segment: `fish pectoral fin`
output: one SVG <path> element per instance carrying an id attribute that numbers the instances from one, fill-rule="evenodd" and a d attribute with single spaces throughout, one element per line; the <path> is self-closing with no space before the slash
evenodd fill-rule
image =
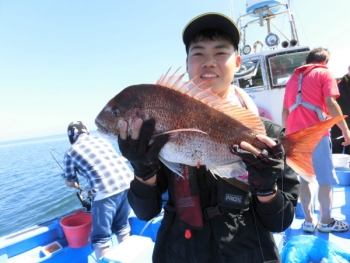
<path id="1" fill-rule="evenodd" d="M 159 160 L 168 168 L 176 174 L 183 178 L 182 171 L 182 169 L 181 164 L 177 163 L 170 162 L 166 160 L 162 157 L 159 154 Z"/>
<path id="2" fill-rule="evenodd" d="M 224 165 L 212 167 L 208 167 L 212 174 L 224 178 L 235 178 L 241 181 L 247 182 L 247 172 L 245 164 L 241 161 L 236 162 Z"/>
<path id="3" fill-rule="evenodd" d="M 182 132 L 198 132 L 203 134 L 208 135 L 207 133 L 201 130 L 193 128 L 182 128 L 184 129 L 179 129 L 171 130 L 157 134 L 154 134 L 148 144 L 149 145 L 151 145 L 156 137 L 163 135 L 170 134 L 170 136 L 175 133 Z"/>
<path id="4" fill-rule="evenodd" d="M 202 133 L 208 135 L 207 133 L 201 130 L 194 128 L 182 128 L 184 129 L 179 129 L 171 130 L 155 135 L 158 136 L 166 134 L 169 134 L 181 132 L 197 132 Z"/>

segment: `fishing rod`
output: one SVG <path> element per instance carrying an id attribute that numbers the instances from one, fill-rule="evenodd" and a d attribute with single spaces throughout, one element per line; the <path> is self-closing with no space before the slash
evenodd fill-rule
<path id="1" fill-rule="evenodd" d="M 342 136 L 337 137 L 332 139 L 333 140 L 338 140 L 344 138 L 343 134 Z"/>
<path id="2" fill-rule="evenodd" d="M 58 153 L 55 149 L 49 148 L 49 151 L 51 155 L 57 164 L 59 165 L 63 172 L 64 172 L 64 169 L 61 164 L 60 164 L 52 153 L 53 150 L 55 153 L 60 155 L 60 153 Z M 83 189 L 80 188 L 80 186 L 78 188 L 82 193 Z M 77 170 L 75 171 L 79 173 Z"/>
<path id="3" fill-rule="evenodd" d="M 55 161 L 60 167 L 62 170 L 63 172 L 64 170 L 64 169 L 61 165 L 57 160 L 53 154 L 52 155 L 52 151 L 57 152 L 55 153 L 59 154 L 57 151 L 51 148 L 49 148 L 49 151 L 51 155 Z"/>
<path id="4" fill-rule="evenodd" d="M 83 190 L 80 186 L 78 186 L 78 190 L 80 190 L 80 192 L 76 192 L 76 194 L 82 205 L 88 211 L 92 210 L 91 209 L 91 199 L 88 195 L 87 197 L 88 201 L 86 200 L 82 194 Z M 49 151 L 51 155 L 55 161 L 60 167 L 64 173 L 64 168 L 62 166 L 57 160 L 53 154 L 52 152 L 53 150 L 56 154 L 60 154 L 55 150 L 51 148 L 49 148 Z M 77 169 L 76 172 L 78 172 L 79 173 Z"/>
<path id="5" fill-rule="evenodd" d="M 339 140 L 345 137 L 343 135 L 332 139 L 332 141 L 335 140 Z M 343 146 L 342 153 L 343 155 L 345 152 L 345 146 Z"/>

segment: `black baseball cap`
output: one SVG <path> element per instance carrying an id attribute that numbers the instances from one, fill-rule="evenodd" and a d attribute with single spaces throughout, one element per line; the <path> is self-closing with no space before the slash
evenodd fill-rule
<path id="1" fill-rule="evenodd" d="M 186 25 L 183 31 L 183 41 L 186 46 L 188 46 L 195 35 L 199 32 L 205 29 L 213 28 L 215 29 L 219 29 L 228 34 L 233 40 L 236 48 L 237 48 L 240 40 L 240 33 L 238 28 L 236 24 L 232 19 L 227 16 L 220 13 L 212 12 L 208 12 L 210 13 L 205 13 L 194 18 Z"/>

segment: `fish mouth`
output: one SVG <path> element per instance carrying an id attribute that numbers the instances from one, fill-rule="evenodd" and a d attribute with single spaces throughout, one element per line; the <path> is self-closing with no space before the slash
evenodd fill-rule
<path id="1" fill-rule="evenodd" d="M 107 128 L 106 128 L 96 119 L 95 118 L 95 123 L 98 129 L 97 130 L 102 133 L 105 134 L 109 133 L 108 132 Z"/>

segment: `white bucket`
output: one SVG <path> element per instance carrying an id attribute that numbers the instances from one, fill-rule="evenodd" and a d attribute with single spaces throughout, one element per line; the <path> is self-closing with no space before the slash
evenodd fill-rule
<path id="1" fill-rule="evenodd" d="M 349 167 L 350 155 L 346 154 L 332 154 L 332 158 L 334 167 Z"/>

